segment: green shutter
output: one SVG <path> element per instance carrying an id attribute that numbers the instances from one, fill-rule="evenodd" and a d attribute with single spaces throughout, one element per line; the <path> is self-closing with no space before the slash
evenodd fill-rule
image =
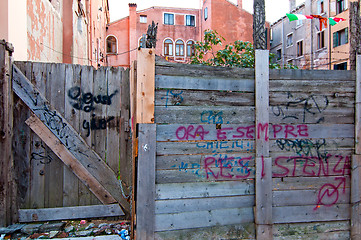
<path id="1" fill-rule="evenodd" d="M 333 34 L 333 47 L 337 47 L 338 45 L 338 34 L 339 33 L 335 32 Z"/>
<path id="2" fill-rule="evenodd" d="M 345 30 L 345 34 L 346 42 L 344 43 L 348 43 L 348 27 L 346 27 Z"/>

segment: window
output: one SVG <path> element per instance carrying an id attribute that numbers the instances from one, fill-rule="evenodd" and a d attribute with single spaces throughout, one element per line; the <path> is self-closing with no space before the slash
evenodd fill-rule
<path id="1" fill-rule="evenodd" d="M 164 13 L 164 24 L 169 25 L 174 25 L 174 14 Z"/>
<path id="2" fill-rule="evenodd" d="M 347 1 L 349 0 L 336 0 L 336 14 L 338 14 L 346 10 L 347 8 Z"/>
<path id="3" fill-rule="evenodd" d="M 173 54 L 173 41 L 169 39 L 168 39 L 164 41 L 164 55 L 167 56 L 172 56 Z"/>
<path id="4" fill-rule="evenodd" d="M 204 10 L 204 20 L 207 20 L 208 18 L 208 10 L 207 6 Z"/>
<path id="5" fill-rule="evenodd" d="M 321 49 L 325 47 L 325 31 L 321 31 L 323 32 L 318 32 L 317 35 L 317 49 Z"/>
<path id="6" fill-rule="evenodd" d="M 293 45 L 293 34 L 291 33 L 292 34 L 288 34 L 287 37 L 286 41 L 287 45 L 287 47 L 289 47 Z"/>
<path id="7" fill-rule="evenodd" d="M 298 41 L 297 44 L 297 57 L 303 56 L 303 41 Z"/>
<path id="8" fill-rule="evenodd" d="M 194 41 L 191 40 L 187 42 L 187 56 L 189 57 L 194 56 L 195 52 L 194 51 Z"/>
<path id="9" fill-rule="evenodd" d="M 347 62 L 343 62 L 345 63 L 335 64 L 334 66 L 334 70 L 347 70 Z"/>
<path id="10" fill-rule="evenodd" d="M 303 20 L 297 20 L 296 23 L 296 27 L 298 27 L 302 25 L 303 25 Z M 302 11 L 297 14 L 301 14 L 302 16 Z"/>
<path id="11" fill-rule="evenodd" d="M 318 0 L 317 3 L 317 10 L 318 14 L 321 14 L 325 12 L 324 7 L 324 0 Z"/>
<path id="12" fill-rule="evenodd" d="M 147 23 L 147 16 L 145 15 L 140 15 L 140 23 Z"/>
<path id="13" fill-rule="evenodd" d="M 339 31 L 333 33 L 333 47 L 335 47 L 348 43 L 348 28 L 344 28 L 346 29 L 343 29 Z"/>
<path id="14" fill-rule="evenodd" d="M 177 40 L 175 46 L 176 47 L 175 54 L 177 56 L 184 56 L 184 42 L 181 40 Z"/>
<path id="15" fill-rule="evenodd" d="M 117 41 L 115 37 L 113 36 L 108 36 L 106 39 L 106 53 L 109 54 L 116 54 L 117 52 Z"/>
<path id="16" fill-rule="evenodd" d="M 186 26 L 195 26 L 195 16 L 193 15 L 186 15 Z"/>
<path id="17" fill-rule="evenodd" d="M 277 60 L 280 60 L 282 56 L 282 50 L 280 49 L 278 49 L 276 53 Z"/>

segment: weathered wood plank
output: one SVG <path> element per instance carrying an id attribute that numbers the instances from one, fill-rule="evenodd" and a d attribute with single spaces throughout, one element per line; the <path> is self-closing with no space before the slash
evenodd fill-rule
<path id="1" fill-rule="evenodd" d="M 90 147 L 94 150 L 92 143 L 93 133 L 91 130 L 90 125 L 92 116 L 91 109 L 91 104 L 86 104 L 81 100 L 83 93 L 86 94 L 88 93 L 93 94 L 94 92 L 93 88 L 94 82 L 94 73 L 95 69 L 91 66 L 80 66 L 81 70 L 80 75 L 80 84 L 72 87 L 71 89 L 68 89 L 68 96 L 73 105 L 74 109 L 80 117 L 80 135 Z M 79 205 L 89 205 L 92 203 L 93 197 L 91 192 L 85 185 L 80 183 L 79 186 Z M 81 106 L 74 107 L 77 102 Z"/>
<path id="2" fill-rule="evenodd" d="M 133 174 L 132 172 L 133 167 L 132 154 L 132 143 L 130 135 L 130 122 L 131 124 L 130 115 L 130 74 L 129 69 L 122 69 L 121 76 L 121 110 L 120 114 L 121 118 L 119 122 L 120 124 L 120 154 L 119 167 L 118 172 L 119 170 L 119 175 L 123 181 L 125 187 L 124 189 L 131 187 L 133 182 L 132 178 Z"/>
<path id="3" fill-rule="evenodd" d="M 59 188 L 63 190 L 63 175 L 64 177 L 63 169 L 64 167 L 60 159 L 53 152 L 48 150 L 48 155 L 52 160 L 46 165 L 45 172 L 45 188 L 47 193 L 45 199 L 45 207 L 59 207 L 63 206 L 63 191 L 59 191 Z M 46 69 L 47 70 L 46 77 L 46 92 L 46 96 L 50 103 L 61 115 L 65 115 L 65 64 L 47 64 Z"/>
<path id="4" fill-rule="evenodd" d="M 155 101 L 156 106 L 203 106 L 201 105 L 208 106 L 254 106 L 254 93 L 243 92 L 225 91 L 206 91 L 186 90 L 182 90 L 169 89 L 165 90 L 156 90 Z"/>
<path id="5" fill-rule="evenodd" d="M 32 133 L 31 138 L 31 184 L 30 188 L 31 200 L 31 208 L 45 208 L 45 166 L 52 160 L 48 157 L 46 146 L 36 134 Z M 44 81 L 46 73 L 46 64 L 42 63 L 33 63 L 31 78 L 32 83 L 38 90 L 42 95 L 46 96 L 46 86 Z M 14 80 L 14 70 L 13 68 L 13 82 Z"/>
<path id="6" fill-rule="evenodd" d="M 256 134 L 256 130 L 262 128 L 260 126 L 256 128 L 254 124 L 224 124 L 220 125 L 214 124 L 168 124 L 166 125 L 157 125 L 157 141 L 174 141 L 197 140 L 225 140 L 248 139 L 255 139 Z M 270 140 L 283 138 L 290 139 L 338 138 L 353 138 L 354 134 L 354 124 L 282 124 L 270 124 L 268 136 Z"/>
<path id="7" fill-rule="evenodd" d="M 161 89 L 168 89 L 166 88 L 175 89 L 180 89 L 203 90 L 231 91 L 254 92 L 254 79 L 230 79 L 218 77 L 211 77 L 213 78 L 205 77 L 178 76 L 155 75 L 155 84 L 156 88 Z"/>
<path id="8" fill-rule="evenodd" d="M 156 184 L 156 200 L 179 199 L 193 198 L 208 197 L 222 197 L 229 196 L 250 195 L 254 194 L 254 181 L 250 180 L 245 180 L 241 181 L 236 181 L 216 182 L 194 183 L 184 183 L 162 184 Z"/>
<path id="9" fill-rule="evenodd" d="M 120 149 L 120 140 L 121 130 L 120 126 L 121 122 L 121 97 L 122 99 L 121 92 L 122 69 L 118 68 L 106 68 L 107 82 L 107 88 L 105 92 L 107 96 L 112 96 L 109 105 L 106 105 L 106 119 L 109 120 L 106 131 L 106 153 L 107 163 L 114 172 L 119 176 L 120 162 L 120 152 L 122 151 L 117 151 L 117 149 Z"/>
<path id="10" fill-rule="evenodd" d="M 186 212 L 170 214 L 157 214 L 155 217 L 155 230 L 160 231 L 186 229 L 198 228 L 215 226 L 220 225 L 227 225 L 245 223 L 249 223 L 254 221 L 253 208 L 235 208 L 231 209 L 221 209 L 205 211 Z"/>
<path id="11" fill-rule="evenodd" d="M 125 214 L 124 213 L 118 204 L 113 204 L 111 205 L 101 205 L 85 206 L 69 207 L 57 208 L 35 209 L 19 209 L 19 222 L 48 221 L 60 220 L 81 219 L 87 218 L 110 217 L 117 217 Z"/>
<path id="12" fill-rule="evenodd" d="M 203 76 L 210 77 L 217 77 L 238 78 L 243 78 L 254 79 L 254 69 L 240 68 L 235 68 L 217 67 L 211 66 L 182 64 L 176 63 L 156 61 L 156 75 L 183 76 L 192 76 L 205 77 Z"/>
<path id="13" fill-rule="evenodd" d="M 203 182 L 224 181 L 234 181 L 248 179 L 255 179 L 255 167 L 219 167 L 213 167 L 209 166 L 205 169 L 202 163 L 202 167 L 190 169 L 186 169 L 162 170 L 157 171 L 156 176 L 156 184 L 173 183 Z"/>
<path id="14" fill-rule="evenodd" d="M 14 139 L 13 143 L 14 149 L 14 159 L 17 173 L 19 194 L 18 196 L 20 201 L 20 208 L 30 208 L 30 185 L 31 161 L 30 163 L 31 155 L 31 151 L 30 147 L 31 143 L 31 131 L 28 126 L 24 123 L 29 116 L 30 115 L 30 111 L 20 98 L 15 95 L 14 98 Z M 29 79 L 31 79 L 32 69 L 32 62 L 16 62 L 15 64 L 22 70 Z"/>
<path id="15" fill-rule="evenodd" d="M 202 198 L 186 199 L 164 200 L 159 200 L 155 202 L 155 210 L 156 214 L 169 214 L 186 212 L 201 211 L 206 211 L 227 208 L 237 208 L 254 207 L 254 195 L 248 195 L 246 196 L 219 197 L 213 198 Z"/>
<path id="16" fill-rule="evenodd" d="M 253 153 L 255 148 L 254 147 L 254 140 L 235 140 L 231 141 L 222 141 L 200 142 L 157 142 L 157 155 L 182 154 L 210 154 L 215 153 L 213 154 L 220 153 L 239 153 L 244 152 Z"/>
<path id="17" fill-rule="evenodd" d="M 1 154 L 0 161 L 0 181 L 1 185 L 0 190 L 0 208 L 2 209 L 0 213 L 0 226 L 6 226 L 15 221 L 15 217 L 14 212 L 16 212 L 18 207 L 17 196 L 17 186 L 15 183 L 15 177 L 16 175 L 14 165 L 14 160 L 12 144 L 13 138 L 13 98 L 11 76 L 11 70 L 12 66 L 11 57 L 10 57 L 13 50 L 12 46 L 4 40 L 0 40 L 0 70 L 1 68 L 0 77 L 0 150 Z"/>
<path id="18" fill-rule="evenodd" d="M 338 221 L 334 222 L 319 222 L 303 223 L 281 224 L 275 224 L 273 230 L 273 235 L 274 239 L 292 239 L 296 238 L 301 239 L 299 238 L 308 239 L 319 239 L 318 236 L 322 239 L 333 239 L 337 240 L 339 238 L 334 238 L 339 232 L 349 233 L 350 225 L 349 221 Z M 326 237 L 323 237 L 321 235 L 326 233 L 327 235 L 322 235 Z M 345 238 L 340 238 L 343 239 Z"/>
<path id="19" fill-rule="evenodd" d="M 224 166 L 242 166 L 254 167 L 254 154 L 246 153 L 228 153 L 224 154 L 212 154 L 190 155 L 177 155 L 157 156 L 156 163 L 156 169 L 158 170 L 175 169 L 179 170 L 184 169 L 192 169 L 197 168 L 204 165 L 204 159 L 209 158 L 207 157 L 214 158 L 218 161 L 213 164 L 219 166 L 221 161 Z"/>
<path id="20" fill-rule="evenodd" d="M 138 168 L 137 201 L 136 217 L 137 224 L 137 238 L 142 239 L 154 239 L 154 235 L 155 227 L 154 223 L 155 221 L 155 174 L 156 142 L 155 138 L 156 134 L 156 128 L 155 124 L 139 124 L 139 133 Z"/>
<path id="21" fill-rule="evenodd" d="M 137 100 L 137 114 L 136 118 L 138 123 L 154 123 L 154 115 L 155 115 L 154 111 L 155 93 L 154 89 L 155 89 L 155 49 L 147 49 L 143 48 L 138 51 L 137 60 L 137 95 L 136 102 Z"/>
<path id="22" fill-rule="evenodd" d="M 279 191 L 273 191 L 273 196 L 272 201 L 274 207 L 289 206 L 294 206 L 313 205 L 315 208 L 318 204 L 318 198 L 320 189 L 312 189 L 308 190 L 301 190 Z M 325 196 L 329 198 L 322 200 L 326 202 L 323 204 L 329 204 L 335 202 L 335 204 L 348 204 L 350 201 L 350 188 L 345 188 L 345 191 L 341 190 L 336 194 L 329 196 Z M 329 188 L 328 187 L 330 193 L 335 189 Z"/>
<path id="23" fill-rule="evenodd" d="M 320 80 L 330 80 L 328 81 L 338 80 L 342 79 L 346 81 L 351 81 L 355 79 L 355 72 L 351 71 L 341 71 L 319 70 L 302 70 L 282 69 L 270 69 L 270 79 L 293 80 L 313 80 L 311 79 Z"/>
<path id="24" fill-rule="evenodd" d="M 325 184 L 333 183 L 336 183 L 336 180 L 334 178 L 326 177 L 289 177 L 285 178 L 273 178 L 273 191 L 284 190 L 317 190 L 321 189 Z M 346 178 L 346 183 L 345 185 L 346 189 L 350 187 L 350 178 Z"/>
<path id="25" fill-rule="evenodd" d="M 314 93 L 331 92 L 335 93 L 340 92 L 355 92 L 355 83 L 353 79 L 344 80 L 333 80 L 331 85 L 329 81 L 322 80 L 317 78 L 318 79 L 310 80 L 310 79 L 298 81 L 276 80 L 270 80 L 270 91 L 285 92 L 289 91 L 294 92 L 305 92 Z"/>
<path id="26" fill-rule="evenodd" d="M 90 173 L 96 178 L 127 211 L 129 211 L 129 204 L 126 199 L 125 200 L 121 194 L 121 188 L 115 175 L 112 171 L 102 160 L 95 152 L 91 150 L 83 140 L 58 112 L 56 112 L 43 96 L 26 78 L 17 67 L 13 67 L 13 89 L 16 94 L 21 96 L 23 100 L 29 107 L 49 128 L 75 157 L 81 162 L 83 166 L 87 168 Z"/>
<path id="27" fill-rule="evenodd" d="M 256 235 L 254 229 L 254 223 L 245 223 L 243 224 L 228 225 L 222 226 L 217 226 L 202 228 L 197 228 L 181 230 L 166 231 L 160 232 L 156 232 L 155 236 L 157 240 L 158 239 L 162 239 L 177 240 L 181 239 L 194 240 L 198 240 L 221 239 L 243 239 L 256 240 Z"/>
<path id="28" fill-rule="evenodd" d="M 337 240 L 349 240 L 350 238 L 350 232 L 348 231 L 337 231 L 333 232 L 322 233 L 308 234 L 301 234 L 301 237 L 304 239 L 318 239 Z M 287 235 L 285 236 L 275 237 L 272 239 L 277 240 L 293 240 L 300 239 L 300 235 Z"/>
<path id="29" fill-rule="evenodd" d="M 303 206 L 295 206 L 277 207 L 273 207 L 273 223 L 286 223 L 309 222 L 316 222 L 331 221 L 350 220 L 350 204 L 338 204 L 331 206 L 322 206 L 316 210 L 313 205 Z"/>
<path id="30" fill-rule="evenodd" d="M 250 124 L 254 123 L 254 106 L 247 107 L 223 106 L 225 107 L 217 106 L 191 106 L 187 107 L 181 106 L 171 106 L 165 107 L 155 106 L 155 120 L 157 124 L 167 123 L 190 124 L 200 124 L 204 123 L 213 124 L 229 124 L 231 123 L 235 124 L 239 123 L 246 124 Z"/>
<path id="31" fill-rule="evenodd" d="M 69 91 L 72 87 L 76 86 L 80 86 L 81 82 L 81 69 L 79 65 L 65 65 L 65 97 L 64 95 L 65 102 L 65 114 L 64 116 L 69 123 L 76 131 L 80 133 L 80 117 L 77 113 L 73 107 L 70 102 L 69 95 Z M 79 199 L 78 195 L 79 189 L 79 180 L 75 174 L 65 166 L 63 168 L 63 207 L 76 206 L 79 204 Z"/>

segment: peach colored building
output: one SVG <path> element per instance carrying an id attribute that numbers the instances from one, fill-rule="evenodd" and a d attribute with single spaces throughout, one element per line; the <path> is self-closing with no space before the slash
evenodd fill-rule
<path id="1" fill-rule="evenodd" d="M 1 21 L 0 30 L 0 38 L 12 43 L 15 49 L 14 56 L 14 60 L 23 60 L 64 63 L 84 64 L 96 66 L 100 65 L 104 65 L 105 49 L 105 26 L 109 21 L 108 0 L 0 0 L 0 17 Z"/>
<path id="2" fill-rule="evenodd" d="M 252 42 L 253 26 L 253 16 L 242 8 L 242 0 L 238 0 L 238 4 L 234 4 L 226 0 L 201 0 L 201 9 L 172 8 L 166 7 L 153 7 L 139 11 L 136 10 L 137 4 L 129 4 L 129 16 L 108 24 L 106 33 L 107 35 L 106 47 L 107 55 L 107 64 L 111 66 L 118 66 L 129 67 L 136 58 L 136 53 L 135 49 L 140 46 L 140 40 L 143 34 L 146 34 L 148 26 L 153 22 L 158 23 L 158 28 L 156 48 L 156 54 L 165 58 L 171 61 L 184 62 L 188 62 L 193 52 L 192 45 L 197 41 L 201 41 L 204 30 L 211 29 L 216 31 L 226 39 L 226 44 L 239 40 Z"/>

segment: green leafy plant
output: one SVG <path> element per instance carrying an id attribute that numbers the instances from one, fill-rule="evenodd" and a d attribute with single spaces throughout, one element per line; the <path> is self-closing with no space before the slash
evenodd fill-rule
<path id="1" fill-rule="evenodd" d="M 200 64 L 213 66 L 234 67 L 250 68 L 254 68 L 255 60 L 255 52 L 253 46 L 250 42 L 246 42 L 238 40 L 232 44 L 228 44 L 222 49 L 216 51 L 214 48 L 217 46 L 222 46 L 222 42 L 226 40 L 215 31 L 211 30 L 206 30 L 204 33 L 204 41 L 202 42 L 197 41 L 194 45 L 194 55 L 191 59 L 191 64 Z M 272 60 L 276 55 L 271 53 L 269 57 L 270 57 L 270 65 L 269 65 L 271 69 L 281 69 L 280 65 L 272 62 Z M 288 64 L 282 68 L 295 69 L 298 68 L 293 65 Z"/>

